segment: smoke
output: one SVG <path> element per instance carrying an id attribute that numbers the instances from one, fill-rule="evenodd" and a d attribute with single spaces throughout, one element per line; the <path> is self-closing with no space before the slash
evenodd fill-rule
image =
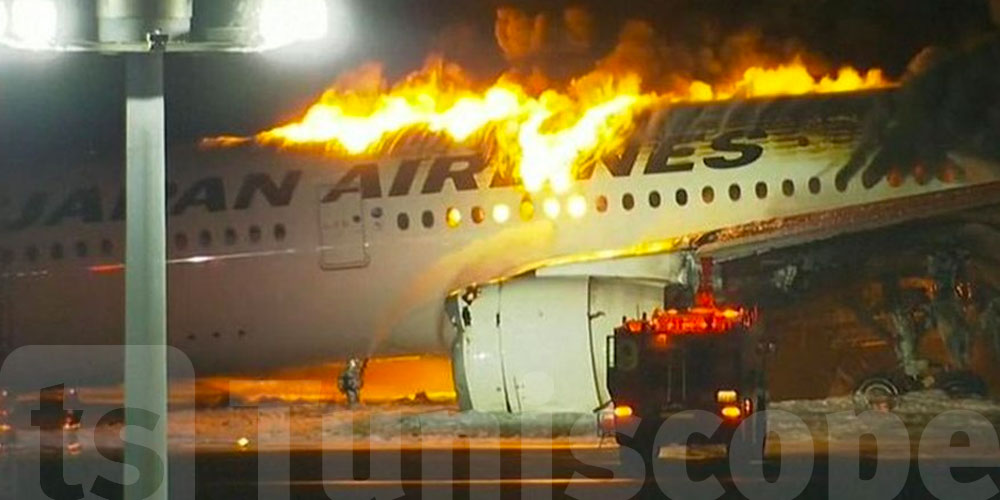
<path id="1" fill-rule="evenodd" d="M 908 64 L 901 89 L 868 117 L 861 145 L 841 173 L 845 180 L 861 171 L 864 185 L 874 185 L 891 172 L 912 176 L 921 182 L 933 177 L 954 177 L 958 169 L 951 155 L 958 153 L 1000 162 L 1000 33 L 995 32 L 964 48 L 950 49 L 934 46 L 923 49 Z M 1000 0 L 991 0 L 991 16 L 995 22 L 1000 9 Z"/>
<path id="2" fill-rule="evenodd" d="M 685 92 L 692 81 L 698 80 L 712 83 L 738 81 L 745 69 L 754 66 L 772 66 L 797 60 L 803 62 L 815 74 L 825 74 L 835 67 L 822 57 L 808 51 L 802 42 L 794 38 L 774 39 L 765 36 L 762 30 L 752 27 L 732 29 L 708 18 L 697 21 L 680 33 L 670 33 L 645 20 L 627 19 L 616 28 L 611 44 L 599 42 L 601 28 L 590 11 L 582 7 L 571 7 L 560 12 L 529 12 L 511 7 L 498 8 L 494 26 L 495 42 L 508 66 L 506 75 L 531 90 L 542 90 L 553 87 L 571 87 L 572 80 L 592 80 L 597 75 L 616 77 L 639 77 L 644 91 L 669 92 Z"/>

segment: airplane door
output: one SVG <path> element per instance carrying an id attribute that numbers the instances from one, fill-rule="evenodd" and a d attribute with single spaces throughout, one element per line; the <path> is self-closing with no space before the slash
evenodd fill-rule
<path id="1" fill-rule="evenodd" d="M 330 270 L 368 266 L 369 260 L 363 213 L 363 200 L 360 192 L 342 192 L 339 197 L 331 201 L 323 201 L 330 190 L 329 185 L 319 189 L 319 209 L 321 268 Z"/>

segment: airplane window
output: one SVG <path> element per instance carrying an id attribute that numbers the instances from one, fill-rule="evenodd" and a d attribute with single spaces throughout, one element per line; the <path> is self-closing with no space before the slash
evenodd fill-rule
<path id="1" fill-rule="evenodd" d="M 13 252 L 8 249 L 0 249 L 0 264 L 7 265 L 11 264 L 13 261 Z"/>
<path id="2" fill-rule="evenodd" d="M 838 177 L 835 181 L 835 186 L 838 192 L 844 193 L 847 190 L 849 181 L 845 178 Z"/>
<path id="3" fill-rule="evenodd" d="M 249 238 L 252 243 L 257 243 L 261 241 L 262 235 L 262 231 L 260 227 L 256 225 L 252 225 L 249 229 Z"/>
<path id="4" fill-rule="evenodd" d="M 820 179 L 816 177 L 812 177 L 809 181 L 808 185 L 809 191 L 813 194 L 819 194 L 821 190 L 821 183 Z"/>
<path id="5" fill-rule="evenodd" d="M 236 244 L 237 240 L 237 234 L 234 228 L 227 228 L 224 235 L 225 243 L 230 246 Z"/>
<path id="6" fill-rule="evenodd" d="M 108 239 L 103 239 L 101 243 L 101 251 L 102 255 L 106 256 L 110 256 L 113 252 L 113 243 Z"/>
<path id="7" fill-rule="evenodd" d="M 284 224 L 279 224 L 274 225 L 274 237 L 276 241 L 284 241 L 287 235 L 287 230 Z"/>
<path id="8" fill-rule="evenodd" d="M 675 195 L 675 199 L 676 203 L 680 206 L 685 206 L 688 202 L 688 194 L 686 190 L 682 189 L 678 189 Z"/>
<path id="9" fill-rule="evenodd" d="M 648 200 L 650 207 L 654 208 L 658 208 L 661 204 L 661 194 L 657 191 L 651 191 L 648 196 Z"/>
<path id="10" fill-rule="evenodd" d="M 740 186 L 737 184 L 732 184 L 729 188 L 729 196 L 732 201 L 737 201 L 741 199 L 742 192 Z"/>
<path id="11" fill-rule="evenodd" d="M 425 228 L 432 228 L 434 224 L 434 217 L 433 213 L 429 210 L 425 210 L 422 215 L 422 223 Z"/>
<path id="12" fill-rule="evenodd" d="M 25 256 L 29 262 L 37 262 L 39 255 L 39 251 L 38 247 L 32 245 L 25 249 Z"/>
<path id="13" fill-rule="evenodd" d="M 186 234 L 187 233 L 179 232 L 175 234 L 174 239 L 175 246 L 180 250 L 185 250 L 188 246 L 188 238 Z"/>
<path id="14" fill-rule="evenodd" d="M 380 207 L 373 207 L 371 211 L 371 215 L 372 217 L 377 219 L 382 217 L 384 213 L 382 208 Z"/>
<path id="15" fill-rule="evenodd" d="M 446 210 L 445 217 L 446 222 L 448 226 L 453 228 L 458 226 L 461 222 L 462 217 L 461 213 L 456 207 L 451 207 Z"/>
<path id="16" fill-rule="evenodd" d="M 608 200 L 606 196 L 601 195 L 596 198 L 596 208 L 598 212 L 603 213 L 607 211 L 608 207 Z"/>
<path id="17" fill-rule="evenodd" d="M 472 214 L 472 219 L 476 224 L 480 224 L 485 220 L 486 216 L 485 211 L 482 207 L 477 206 L 472 209 L 471 216 Z"/>
<path id="18" fill-rule="evenodd" d="M 790 197 L 794 195 L 795 191 L 795 186 L 793 181 L 785 179 L 782 184 L 782 192 L 786 197 Z"/>
<path id="19" fill-rule="evenodd" d="M 408 215 L 405 213 L 399 213 L 397 217 L 397 225 L 400 230 L 407 230 L 410 225 L 410 221 Z"/>
<path id="20" fill-rule="evenodd" d="M 630 193 L 625 193 L 622 198 L 622 205 L 625 210 L 631 210 L 634 208 L 635 202 L 633 195 Z"/>
<path id="21" fill-rule="evenodd" d="M 767 198 L 768 194 L 768 185 L 764 182 L 758 182 L 755 187 L 755 193 L 758 199 L 763 199 Z"/>
<path id="22" fill-rule="evenodd" d="M 202 230 L 199 234 L 199 244 L 204 247 L 211 246 L 212 242 L 212 235 L 210 231 L 206 230 Z"/>
<path id="23" fill-rule="evenodd" d="M 532 202 L 528 197 L 523 198 L 519 208 L 521 218 L 526 221 L 531 220 L 534 214 L 534 206 Z"/>
<path id="24" fill-rule="evenodd" d="M 704 203 L 709 204 L 713 202 L 715 194 L 714 193 L 714 189 L 710 186 L 705 186 L 702 191 L 702 198 Z"/>
<path id="25" fill-rule="evenodd" d="M 82 241 L 78 241 L 75 245 L 75 252 L 76 256 L 80 258 L 84 258 L 88 256 L 89 250 L 86 242 Z"/>
<path id="26" fill-rule="evenodd" d="M 50 253 L 51 258 L 55 260 L 61 260 L 64 255 L 64 250 L 62 244 L 58 243 L 54 243 L 51 248 Z"/>

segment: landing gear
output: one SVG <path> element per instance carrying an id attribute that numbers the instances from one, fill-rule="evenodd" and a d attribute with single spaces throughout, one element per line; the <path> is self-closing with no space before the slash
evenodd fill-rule
<path id="1" fill-rule="evenodd" d="M 907 386 L 902 386 L 890 376 L 875 376 L 861 382 L 852 395 L 855 410 L 860 413 L 869 410 L 890 411 L 898 407 L 900 395 L 905 392 Z"/>
<path id="2" fill-rule="evenodd" d="M 987 387 L 985 381 L 976 374 L 969 371 L 953 371 L 944 373 L 938 376 L 936 380 L 935 387 L 945 392 L 949 397 L 956 398 L 985 398 L 988 393 Z"/>
<path id="3" fill-rule="evenodd" d="M 861 312 L 871 318 L 871 324 L 882 330 L 884 337 L 893 345 L 899 370 L 865 378 L 856 387 L 852 395 L 857 411 L 873 409 L 890 411 L 898 405 L 903 394 L 916 389 L 940 389 L 952 397 L 986 396 L 986 384 L 970 370 L 973 337 L 978 331 L 993 338 L 994 345 L 1000 347 L 1000 298 L 987 299 L 989 291 L 974 286 L 966 268 L 967 254 L 959 249 L 949 248 L 927 254 L 923 275 L 886 275 L 881 281 L 883 302 L 876 308 Z M 925 336 L 930 333 L 938 335 L 944 348 L 944 358 L 933 362 L 922 355 L 920 347 Z"/>

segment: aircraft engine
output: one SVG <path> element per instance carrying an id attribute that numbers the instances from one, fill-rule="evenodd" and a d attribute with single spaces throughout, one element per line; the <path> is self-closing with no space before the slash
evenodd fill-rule
<path id="1" fill-rule="evenodd" d="M 448 299 L 447 309 L 457 332 L 453 353 L 453 367 L 459 402 L 463 410 L 521 413 L 540 412 L 568 412 L 589 413 L 605 405 L 609 400 L 605 376 L 607 339 L 625 316 L 633 316 L 649 311 L 663 304 L 665 282 L 659 281 L 581 276 L 526 276 L 469 290 Z"/>

